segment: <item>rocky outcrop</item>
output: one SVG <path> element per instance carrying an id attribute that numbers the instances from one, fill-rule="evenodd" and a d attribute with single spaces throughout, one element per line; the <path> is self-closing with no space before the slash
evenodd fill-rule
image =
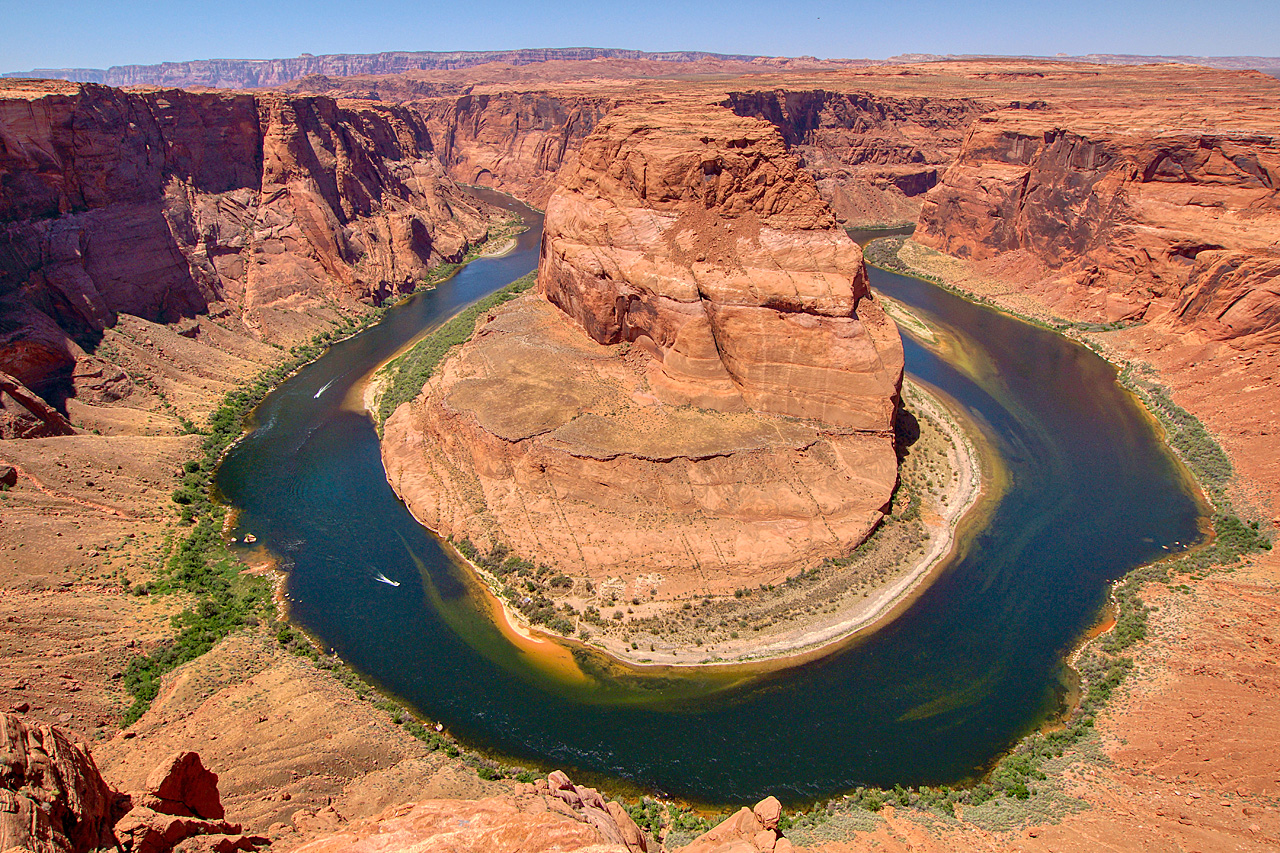
<path id="1" fill-rule="evenodd" d="M 297 853 L 329 853 L 385 850 L 414 851 L 446 850 L 455 853 L 485 853 L 489 851 L 521 851 L 525 853 L 550 853 L 554 851 L 578 851 L 582 853 L 645 853 L 649 848 L 646 836 L 617 802 L 606 801 L 595 789 L 574 786 L 565 774 L 555 770 L 547 780 L 541 780 L 517 794 L 478 800 L 430 800 L 394 807 L 374 818 L 354 822 L 339 833 L 318 839 L 297 848 Z"/>
<path id="2" fill-rule="evenodd" d="M 7 374 L 0 372 L 0 439 L 21 438 L 35 438 L 74 434 L 75 431 L 62 415 L 50 406 L 40 397 Z"/>
<path id="3" fill-rule="evenodd" d="M 243 834 L 241 825 L 226 822 L 217 785 L 218 776 L 205 768 L 198 754 L 188 751 L 174 754 L 157 766 L 148 777 L 144 790 L 130 796 L 131 808 L 114 827 L 121 848 L 128 853 L 167 853 L 180 845 L 187 851 L 208 851 L 212 853 L 230 853 L 253 850 L 268 843 L 266 838 Z"/>
<path id="4" fill-rule="evenodd" d="M 45 725 L 29 725 L 16 715 L 0 714 L 0 850 L 20 849 L 37 853 L 80 853 L 115 846 L 111 828 L 123 811 L 119 796 L 106 784 L 86 749 L 73 744 L 63 733 Z"/>
<path id="5" fill-rule="evenodd" d="M 903 362 L 898 332 L 868 292 L 860 250 L 844 233 L 772 125 L 714 108 L 621 111 L 599 124 L 548 204 L 537 295 L 527 295 L 490 314 L 471 342 L 445 362 L 414 405 L 403 407 L 386 423 L 383 450 L 389 479 L 420 520 L 439 532 L 484 546 L 507 545 L 523 556 L 595 578 L 622 578 L 628 597 L 671 599 L 690 592 L 722 593 L 777 580 L 787 572 L 849 551 L 877 525 L 897 478 L 892 429 Z"/>
<path id="6" fill-rule="evenodd" d="M 1161 110 L 1005 109 L 983 117 L 970 130 L 958 159 L 925 202 L 915 240 L 959 257 L 982 260 L 1017 251 L 1049 270 L 1040 286 L 1067 316 L 1091 316 L 1099 320 L 1162 319 L 1221 338 L 1277 335 L 1280 303 L 1275 294 L 1275 261 L 1280 223 L 1280 131 L 1263 111 L 1223 114 L 1207 108 L 1197 118 L 1202 127 L 1171 128 Z"/>
<path id="7" fill-rule="evenodd" d="M 262 339 L 291 343 L 319 326 L 299 313 L 351 300 L 378 300 L 413 288 L 434 264 L 459 258 L 487 233 L 486 211 L 444 176 L 422 117 L 404 108 L 339 103 L 329 98 L 165 91 L 130 93 L 103 87 L 34 81 L 0 85 L 0 368 L 37 391 L 68 377 L 122 312 L 165 324 L 211 312 L 232 315 Z"/>
<path id="8" fill-rule="evenodd" d="M 754 808 L 743 807 L 736 813 L 686 846 L 677 849 L 679 853 L 762 853 L 773 851 L 777 853 L 789 853 L 795 849 L 789 840 L 784 837 L 778 827 L 782 814 L 781 804 L 775 797 L 769 797 L 756 804 Z"/>
<path id="9" fill-rule="evenodd" d="M 204 767 L 199 755 L 194 752 L 187 751 L 177 753 L 154 769 L 147 780 L 145 792 L 135 803 L 163 814 L 213 820 L 223 818 L 225 813 L 221 803 L 218 788 L 218 776 Z"/>
<path id="10" fill-rule="evenodd" d="M 548 778 L 516 794 L 475 801 L 430 800 L 393 807 L 377 817 L 351 823 L 343 831 L 302 845 L 294 853 L 357 853 L 390 849 L 409 851 L 445 850 L 458 853 L 518 850 L 527 853 L 562 851 L 574 853 L 644 853 L 657 847 L 617 802 L 607 801 L 594 789 L 574 785 L 562 771 L 553 771 Z M 776 797 L 768 797 L 751 808 L 744 808 L 683 847 L 674 848 L 675 853 L 789 853 L 796 849 L 779 829 L 783 809 Z"/>

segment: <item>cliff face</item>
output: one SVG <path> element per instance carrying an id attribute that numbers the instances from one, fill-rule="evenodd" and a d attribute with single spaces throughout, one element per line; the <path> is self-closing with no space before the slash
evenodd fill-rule
<path id="1" fill-rule="evenodd" d="M 536 206 L 544 207 L 553 189 L 555 176 L 567 157 L 577 149 L 603 116 L 617 105 L 617 99 L 608 95 L 579 95 L 532 92 L 505 92 L 426 101 L 416 104 L 433 136 L 436 154 L 452 178 L 464 183 L 493 187 L 516 195 Z"/>
<path id="2" fill-rule="evenodd" d="M 1100 319 L 1161 319 L 1220 338 L 1258 336 L 1274 339 L 1280 331 L 1280 295 L 1276 294 L 1277 236 L 1280 232 L 1280 129 L 1214 126 L 1184 130 L 1168 129 L 1164 116 L 1116 116 L 1101 111 L 1092 115 L 1073 110 L 1009 110 L 985 116 L 970 129 L 958 159 L 926 199 L 915 240 L 960 257 L 982 260 L 1018 250 L 1049 271 L 1045 288 L 1054 289 L 1066 315 L 1091 315 Z"/>
<path id="3" fill-rule="evenodd" d="M 420 70 L 458 70 L 490 63 L 503 63 L 517 66 L 558 61 L 585 62 L 596 60 L 648 61 L 678 65 L 700 64 L 733 65 L 737 69 L 793 65 L 798 61 L 778 58 L 682 51 L 654 53 L 632 50 L 601 48 L 553 48 L 502 51 L 388 52 L 373 54 L 339 54 L 262 60 L 216 59 L 142 65 L 114 66 L 108 69 L 69 68 L 65 69 L 38 69 L 28 72 L 7 72 L 0 77 L 63 79 L 116 86 L 154 85 L 180 87 L 218 87 L 238 89 L 276 86 L 310 75 L 346 76 L 395 74 Z M 803 67 L 849 65 L 863 62 L 836 61 L 821 63 L 813 59 L 798 63 Z"/>
<path id="4" fill-rule="evenodd" d="M 925 97 L 896 97 L 864 92 L 841 92 L 821 90 L 781 90 L 731 93 L 724 104 L 739 115 L 766 119 L 778 127 L 788 145 L 814 177 L 820 192 L 842 221 L 859 224 L 887 224 L 914 223 L 919 215 L 924 193 L 937 184 L 940 174 L 957 156 L 967 126 L 991 107 L 969 98 Z"/>
<path id="5" fill-rule="evenodd" d="M 410 289 L 435 262 L 458 258 L 487 232 L 484 213 L 443 175 L 421 117 L 404 108 L 342 104 L 326 98 L 164 91 L 129 93 L 98 86 L 35 82 L 0 86 L 0 370 L 35 388 L 66 375 L 121 312 L 165 324 L 207 313 L 232 317 L 264 340 L 288 342 L 316 326 L 298 311 L 353 299 L 380 298 Z"/>
<path id="6" fill-rule="evenodd" d="M 904 360 L 897 331 L 867 290 L 862 257 L 770 124 L 700 104 L 688 107 L 622 109 L 604 120 L 584 143 L 572 168 L 561 173 L 545 221 L 538 291 L 498 309 L 428 383 L 422 396 L 387 420 L 383 452 L 389 479 L 420 520 L 445 535 L 469 538 L 479 546 L 508 545 L 518 554 L 593 578 L 621 578 L 627 598 L 664 601 L 692 592 L 711 594 L 778 580 L 786 571 L 848 552 L 877 525 L 897 478 L 892 428 Z"/>
<path id="7" fill-rule="evenodd" d="M 862 429 L 890 429 L 902 365 L 897 331 L 870 298 L 859 248 L 841 231 L 810 177 L 787 152 L 779 133 L 768 124 L 718 111 L 697 112 L 650 108 L 611 115 L 581 147 L 575 168 L 563 176 L 548 206 L 539 273 L 539 291 L 577 321 L 598 344 L 634 342 L 656 357 L 650 380 L 658 397 L 673 405 L 691 404 L 723 411 L 765 411 Z"/>

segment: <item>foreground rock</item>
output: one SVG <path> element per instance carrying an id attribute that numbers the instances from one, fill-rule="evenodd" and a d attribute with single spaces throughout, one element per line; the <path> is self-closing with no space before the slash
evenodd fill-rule
<path id="1" fill-rule="evenodd" d="M 575 786 L 564 773 L 558 771 L 519 794 L 473 801 L 431 800 L 394 807 L 375 818 L 354 822 L 342 832 L 315 840 L 296 849 L 301 853 L 330 853 L 385 850 L 412 851 L 448 850 L 452 853 L 486 853 L 490 851 L 520 851 L 524 853 L 575 851 L 582 853 L 648 853 L 649 841 L 617 801 L 606 802 L 595 789 Z"/>
<path id="2" fill-rule="evenodd" d="M 87 751 L 75 745 L 61 732 L 48 726 L 29 726 L 15 714 L 0 715 L 0 850 L 20 849 L 40 853 L 79 853 L 114 846 L 112 827 L 128 805 L 105 782 Z"/>
<path id="3" fill-rule="evenodd" d="M 790 570 L 848 552 L 877 525 L 897 479 L 892 429 L 903 365 L 898 332 L 868 292 L 862 259 L 770 124 L 715 109 L 620 114 L 599 125 L 548 205 L 538 295 L 529 294 L 493 312 L 410 406 L 403 407 L 385 424 L 384 459 L 390 480 L 421 521 L 445 535 L 469 539 L 483 549 L 505 544 L 521 556 L 595 578 L 623 578 L 626 598 L 668 598 L 692 591 L 723 592 L 778 579 Z"/>
<path id="4" fill-rule="evenodd" d="M 783 837 L 778 827 L 782 814 L 781 803 L 774 797 L 769 797 L 756 804 L 753 809 L 744 807 L 732 816 L 688 845 L 679 849 L 680 853 L 753 853 L 757 851 L 775 851 L 779 853 L 788 853 L 795 849 L 789 840 Z"/>

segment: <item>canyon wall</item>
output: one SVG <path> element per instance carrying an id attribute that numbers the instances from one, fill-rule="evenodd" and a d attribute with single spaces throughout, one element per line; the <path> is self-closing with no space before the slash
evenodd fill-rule
<path id="1" fill-rule="evenodd" d="M 730 93 L 724 104 L 739 115 L 766 119 L 778 127 L 787 144 L 814 177 L 822 194 L 842 222 L 860 225 L 914 223 L 919 215 L 924 193 L 937 184 L 940 173 L 956 158 L 968 124 L 992 108 L 971 98 L 925 97 L 895 97 L 861 91 L 816 90 L 780 90 Z"/>
<path id="2" fill-rule="evenodd" d="M 323 97 L 163 91 L 125 92 L 103 86 L 9 81 L 0 88 L 0 370 L 35 390 L 68 378 L 122 313 L 169 324 L 207 314 L 230 319 L 265 341 L 291 344 L 322 325 L 305 312 L 355 300 L 376 300 L 411 290 L 439 261 L 459 259 L 488 232 L 486 210 L 455 187 L 431 152 L 430 133 L 418 113 L 403 108 L 369 104 L 348 105 Z M 97 394 L 111 396 L 111 375 L 98 382 Z"/>
<path id="3" fill-rule="evenodd" d="M 618 105 L 618 98 L 608 95 L 537 92 L 500 92 L 430 100 L 414 103 L 432 134 L 435 152 L 450 176 L 463 183 L 492 187 L 512 194 L 539 208 L 544 207 L 552 192 L 556 173 L 603 117 Z"/>
<path id="4" fill-rule="evenodd" d="M 1280 131 L 1258 111 L 1204 110 L 1211 120 L 1202 126 L 1178 126 L 1176 116 L 1137 109 L 1128 113 L 1049 108 L 1005 109 L 981 117 L 969 131 L 956 161 L 926 198 L 915 239 L 950 254 L 980 261 L 1015 252 L 1028 261 L 1027 286 L 1038 290 L 1064 314 L 1102 321 L 1159 320 L 1221 339 L 1244 338 L 1280 339 L 1280 194 Z"/>
<path id="5" fill-rule="evenodd" d="M 310 77 L 286 87 L 291 91 L 405 103 L 422 113 L 431 131 L 435 151 L 455 181 L 496 187 L 540 207 L 551 197 L 555 173 L 608 111 L 625 104 L 660 103 L 679 91 L 673 86 L 651 82 L 623 87 L 617 79 L 567 83 L 557 78 L 569 72 L 559 66 L 536 69 L 509 81 L 500 73 L 491 81 L 440 75 L 375 75 L 346 78 Z M 720 103 L 741 116 L 765 119 L 776 125 L 788 147 L 817 181 L 819 191 L 841 221 L 857 226 L 915 223 L 922 198 L 958 153 L 967 125 L 994 106 L 971 98 L 895 95 L 859 90 L 776 88 L 722 92 Z M 626 76 L 634 71 L 628 66 L 612 62 L 599 73 Z M 715 99 L 714 85 L 682 86 L 705 89 Z M 549 75 L 547 80 L 536 80 L 535 71 Z"/>

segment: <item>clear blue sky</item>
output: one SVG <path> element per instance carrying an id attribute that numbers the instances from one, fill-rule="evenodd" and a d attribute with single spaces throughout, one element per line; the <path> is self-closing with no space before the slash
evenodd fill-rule
<path id="1" fill-rule="evenodd" d="M 83 2 L 79 0 L 0 0 L 0 71 L 48 67 L 97 67 L 202 58 L 276 58 L 308 53 L 367 53 L 391 50 L 474 50 L 576 46 L 615 47 L 655 51 L 685 49 L 729 53 L 878 59 L 901 53 L 1083 54 L 1102 53 L 1221 55 L 1280 55 L 1280 0 L 994 0 L 980 4 L 958 0 L 728 1 L 667 0 L 520 2 L 505 0 L 457 0 L 450 2 L 299 0 L 208 0 L 204 2 Z"/>

